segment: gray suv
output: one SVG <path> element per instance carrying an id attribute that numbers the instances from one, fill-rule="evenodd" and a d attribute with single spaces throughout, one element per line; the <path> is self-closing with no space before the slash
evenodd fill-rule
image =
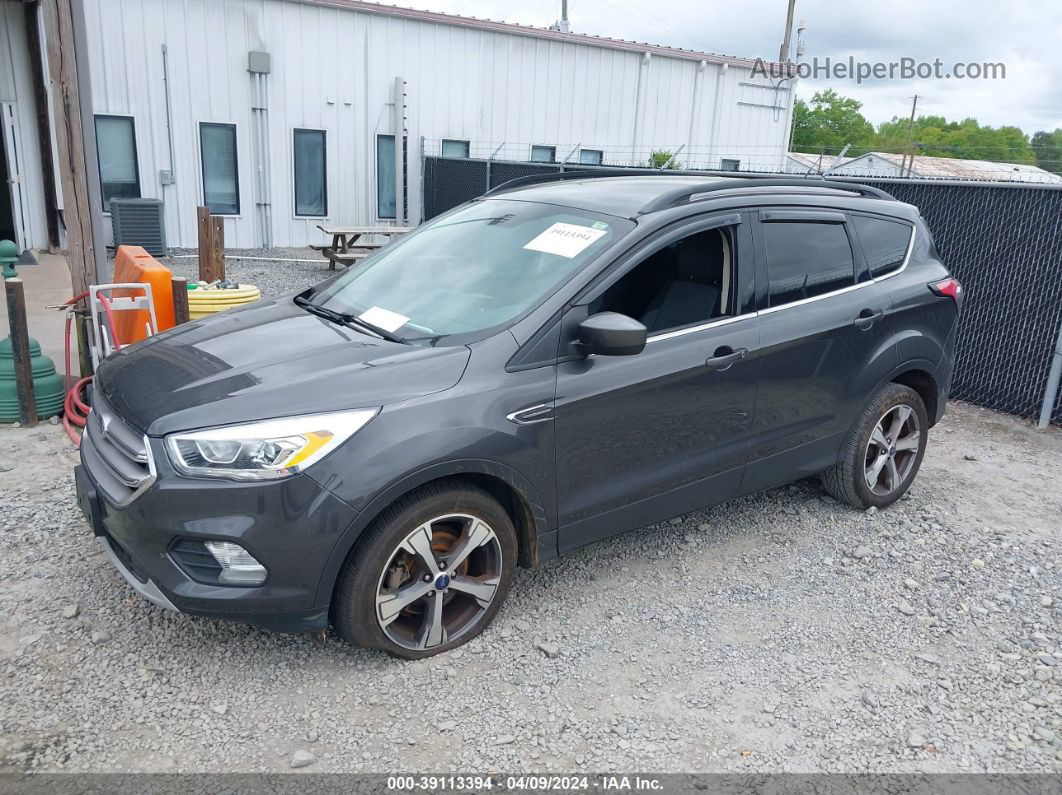
<path id="1" fill-rule="evenodd" d="M 918 210 L 874 188 L 831 180 L 564 175 L 554 181 L 515 181 L 439 217 L 354 267 L 308 290 L 180 326 L 117 353 L 100 365 L 76 478 L 79 503 L 108 555 L 131 586 L 156 604 L 188 614 L 233 619 L 288 632 L 332 628 L 349 641 L 412 659 L 462 645 L 489 625 L 510 587 L 516 565 L 533 566 L 590 542 L 797 479 L 818 475 L 831 495 L 858 508 L 889 506 L 910 488 L 925 450 L 928 430 L 945 412 L 962 289 L 942 264 Z"/>

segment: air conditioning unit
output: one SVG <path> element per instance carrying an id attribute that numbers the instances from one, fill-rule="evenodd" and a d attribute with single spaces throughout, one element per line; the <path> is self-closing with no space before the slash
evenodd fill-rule
<path id="1" fill-rule="evenodd" d="M 141 246 L 149 253 L 156 256 L 165 256 L 167 252 L 164 224 L 163 203 L 160 199 L 144 198 L 115 198 L 110 201 L 114 246 L 127 245 Z"/>

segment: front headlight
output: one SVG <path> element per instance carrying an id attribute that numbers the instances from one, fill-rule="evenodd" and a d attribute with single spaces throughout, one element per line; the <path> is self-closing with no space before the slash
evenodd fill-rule
<path id="1" fill-rule="evenodd" d="M 187 475 L 249 480 L 283 478 L 301 471 L 330 453 L 378 414 L 378 409 L 362 409 L 351 411 L 301 416 L 174 434 L 166 437 L 166 446 L 171 462 L 178 471 Z"/>

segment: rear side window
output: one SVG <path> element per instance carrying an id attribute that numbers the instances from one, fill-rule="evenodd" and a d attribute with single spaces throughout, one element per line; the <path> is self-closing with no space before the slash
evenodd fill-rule
<path id="1" fill-rule="evenodd" d="M 768 261 L 769 305 L 774 306 L 820 295 L 855 284 L 853 257 L 850 244 L 843 224 L 802 222 L 769 222 L 762 225 Z"/>
<path id="2" fill-rule="evenodd" d="M 903 223 L 864 216 L 854 216 L 853 221 L 872 277 L 878 277 L 897 270 L 903 263 L 911 237 L 911 227 Z"/>

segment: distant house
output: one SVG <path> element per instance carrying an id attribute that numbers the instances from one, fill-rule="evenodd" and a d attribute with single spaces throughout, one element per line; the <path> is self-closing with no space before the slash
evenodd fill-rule
<path id="1" fill-rule="evenodd" d="M 785 163 L 785 172 L 789 174 L 822 174 L 831 164 L 835 160 L 835 155 L 788 152 Z M 831 173 L 835 173 L 841 164 L 848 162 L 847 158 L 841 158 Z"/>
<path id="2" fill-rule="evenodd" d="M 972 180 L 1002 182 L 1019 182 L 1043 184 L 1062 184 L 1062 177 L 1035 166 L 1020 164 L 915 155 L 909 169 L 904 166 L 904 155 L 881 152 L 871 152 L 851 159 L 833 168 L 830 174 L 871 177 L 896 177 L 907 176 L 915 178 Z M 807 154 L 801 157 L 815 157 Z"/>

